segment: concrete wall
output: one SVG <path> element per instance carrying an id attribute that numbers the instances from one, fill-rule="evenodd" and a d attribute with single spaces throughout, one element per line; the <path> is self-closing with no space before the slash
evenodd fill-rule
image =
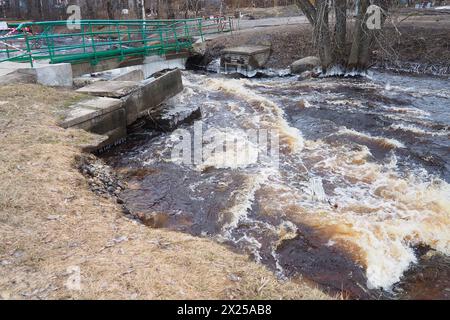
<path id="1" fill-rule="evenodd" d="M 122 101 L 119 99 L 100 97 L 82 101 L 69 107 L 61 115 L 62 120 L 59 124 L 64 128 L 78 128 L 106 137 L 96 142 L 99 143 L 95 145 L 83 146 L 88 151 L 94 151 L 106 146 L 111 145 L 118 141 L 125 138 L 127 134 L 126 121 L 126 112 L 122 105 Z"/>
<path id="2" fill-rule="evenodd" d="M 165 73 L 159 77 L 141 81 L 105 81 L 95 82 L 85 87 L 78 89 L 77 92 L 88 94 L 95 96 L 115 98 L 120 98 L 123 102 L 123 106 L 126 111 L 126 121 L 127 125 L 133 124 L 138 118 L 142 116 L 150 110 L 156 109 L 163 102 L 179 93 L 183 90 L 182 76 L 180 70 L 174 70 Z"/>
<path id="3" fill-rule="evenodd" d="M 140 89 L 129 95 L 122 98 L 127 114 L 127 124 L 130 125 L 136 121 L 140 117 L 144 115 L 148 111 L 156 108 L 167 99 L 171 98 L 179 93 L 183 90 L 183 84 L 180 70 L 175 70 L 166 73 L 157 79 L 152 79 L 142 82 Z"/>
<path id="4" fill-rule="evenodd" d="M 152 111 L 156 110 L 163 102 L 181 92 L 183 88 L 181 73 L 178 69 L 166 73 L 155 79 L 151 79 L 138 82 L 134 81 L 107 81 L 97 82 L 77 90 L 78 92 L 88 94 L 94 96 L 88 100 L 83 101 L 67 108 L 61 116 L 62 120 L 60 124 L 63 128 L 80 128 L 106 137 L 95 146 L 85 146 L 89 151 L 96 150 L 115 143 L 126 137 L 127 133 L 127 126 L 131 125 L 139 118 Z M 192 117 L 188 113 L 187 118 Z"/>

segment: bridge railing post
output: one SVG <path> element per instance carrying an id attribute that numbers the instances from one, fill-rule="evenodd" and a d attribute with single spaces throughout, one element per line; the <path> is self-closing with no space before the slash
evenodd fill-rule
<path id="1" fill-rule="evenodd" d="M 93 61 L 95 65 L 96 64 L 98 63 L 97 58 L 97 53 L 96 55 L 97 49 L 96 51 L 95 37 L 93 31 L 93 29 L 92 22 L 89 22 L 89 32 L 91 39 L 91 44 L 93 52 L 94 57 Z"/>
<path id="2" fill-rule="evenodd" d="M 86 26 L 83 22 L 82 27 L 82 35 L 81 33 L 83 48 L 83 53 L 86 53 Z"/>
<path id="3" fill-rule="evenodd" d="M 29 37 L 28 34 L 25 34 L 25 39 L 27 52 L 30 64 L 33 69 L 34 65 L 33 60 L 31 48 L 29 41 Z"/>
<path id="4" fill-rule="evenodd" d="M 9 44 L 8 44 L 6 39 L 5 44 L 6 53 L 8 60 L 11 56 L 9 48 Z"/>
<path id="5" fill-rule="evenodd" d="M 161 24 L 158 20 L 157 25 L 157 29 L 159 34 L 160 42 L 160 50 L 159 48 L 160 55 L 163 55 L 164 51 L 164 45 L 165 47 L 164 41 L 163 28 L 162 30 Z"/>
<path id="6" fill-rule="evenodd" d="M 123 61 L 124 59 L 124 53 L 122 39 L 121 33 L 120 26 L 118 22 L 116 22 L 116 29 L 118 38 L 119 46 L 121 57 L 120 59 Z"/>
<path id="7" fill-rule="evenodd" d="M 204 42 L 204 38 L 203 34 L 202 25 L 203 20 L 200 18 L 199 17 L 198 24 L 199 32 L 201 40 L 201 42 Z"/>

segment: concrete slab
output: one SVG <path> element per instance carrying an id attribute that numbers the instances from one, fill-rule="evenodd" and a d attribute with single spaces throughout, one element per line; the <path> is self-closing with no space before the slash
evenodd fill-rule
<path id="1" fill-rule="evenodd" d="M 63 119 L 60 124 L 63 128 L 67 128 L 76 126 L 80 124 L 93 119 L 114 111 L 122 107 L 122 101 L 118 99 L 103 97 L 99 97 L 80 102 L 68 108 L 63 115 Z"/>
<path id="2" fill-rule="evenodd" d="M 126 112 L 123 107 L 119 109 L 81 123 L 74 127 L 91 132 L 95 134 L 108 137 L 108 139 L 104 140 L 98 145 L 93 147 L 90 151 L 96 151 L 105 147 L 113 145 L 122 140 L 126 138 L 127 134 L 126 117 Z"/>
<path id="3" fill-rule="evenodd" d="M 85 100 L 73 105 L 66 110 L 62 116 L 60 126 L 64 128 L 76 128 L 88 131 L 104 137 L 100 138 L 96 143 L 92 145 L 84 146 L 84 150 L 95 151 L 104 147 L 112 145 L 124 139 L 127 135 L 126 116 L 126 112 L 122 105 L 122 100 L 104 97 L 98 97 L 93 99 Z"/>
<path id="4" fill-rule="evenodd" d="M 99 81 L 140 81 L 144 80 L 144 74 L 142 70 L 142 66 L 131 66 L 133 67 L 128 67 L 117 69 L 110 70 L 102 72 L 90 74 L 79 77 L 74 78 L 73 82 L 73 86 L 77 89 L 87 86 Z"/>
<path id="5" fill-rule="evenodd" d="M 95 150 L 112 145 L 124 139 L 127 134 L 127 126 L 135 123 L 137 119 L 154 111 L 165 101 L 183 90 L 182 79 L 180 69 L 163 74 L 156 78 L 139 82 L 131 81 L 106 81 L 98 82 L 77 90 L 78 92 L 101 96 L 82 101 L 69 107 L 63 114 L 60 124 L 63 128 L 79 128 L 100 135 L 109 137 L 106 139 L 101 139 L 98 146 L 87 146 Z M 168 112 L 161 119 L 161 126 L 170 129 L 183 121 L 199 116 L 200 109 L 190 111 L 182 109 L 172 113 Z"/>
<path id="6" fill-rule="evenodd" d="M 100 81 L 87 86 L 77 90 L 77 92 L 82 93 L 89 94 L 95 96 L 107 97 L 116 98 L 121 98 L 130 94 L 135 91 L 139 89 L 139 82 L 133 81 Z"/>
<path id="7" fill-rule="evenodd" d="M 183 90 L 181 71 L 177 69 L 177 70 L 170 71 L 155 79 L 151 79 L 140 82 L 140 88 L 129 95 L 121 99 L 124 101 L 124 106 L 127 112 L 127 124 L 130 125 L 134 123 L 138 118 L 146 114 L 150 111 L 158 107 L 163 102 L 179 93 Z"/>

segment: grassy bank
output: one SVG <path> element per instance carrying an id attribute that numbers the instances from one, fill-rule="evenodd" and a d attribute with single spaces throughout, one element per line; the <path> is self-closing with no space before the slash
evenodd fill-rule
<path id="1" fill-rule="evenodd" d="M 210 240 L 164 230 L 151 229 L 125 217 L 120 206 L 110 199 L 99 197 L 90 191 L 86 178 L 77 170 L 77 160 L 81 155 L 80 146 L 87 144 L 96 137 L 85 132 L 77 130 L 64 130 L 56 125 L 58 111 L 83 97 L 72 92 L 33 85 L 16 85 L 0 87 L 0 228 L 0 298 L 35 299 L 209 299 L 251 298 L 296 299 L 327 299 L 327 295 L 303 283 L 279 282 L 271 271 L 249 260 L 246 256 L 233 253 L 229 249 Z M 70 290 L 66 286 L 68 279 L 78 267 L 81 273 L 81 290 Z"/>

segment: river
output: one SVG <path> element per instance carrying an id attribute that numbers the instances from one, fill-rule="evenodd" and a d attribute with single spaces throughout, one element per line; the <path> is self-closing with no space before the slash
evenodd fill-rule
<path id="1" fill-rule="evenodd" d="M 138 215 L 152 214 L 156 226 L 211 238 L 251 257 L 267 266 L 280 277 L 310 282 L 333 294 L 340 293 L 343 297 L 365 299 L 450 298 L 450 138 L 450 80 L 445 78 L 391 74 L 376 71 L 364 78 L 332 78 L 299 80 L 295 77 L 275 77 L 255 79 L 236 79 L 222 75 L 183 72 L 184 92 L 166 103 L 168 107 L 185 108 L 201 106 L 202 121 L 186 125 L 173 133 L 136 132 L 127 143 L 105 154 L 104 159 L 122 175 L 129 186 L 121 196 L 130 211 Z"/>

